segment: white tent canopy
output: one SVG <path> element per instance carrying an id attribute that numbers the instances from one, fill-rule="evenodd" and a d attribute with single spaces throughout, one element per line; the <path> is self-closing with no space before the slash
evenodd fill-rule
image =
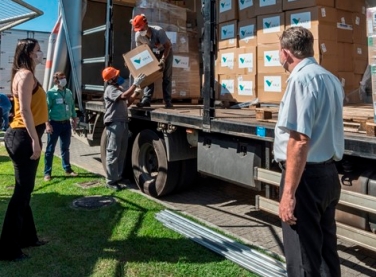
<path id="1" fill-rule="evenodd" d="M 43 14 L 43 12 L 28 4 L 21 0 L 0 0 L 0 32 L 13 27 L 17 25 L 25 22 L 29 20 L 37 17 Z"/>

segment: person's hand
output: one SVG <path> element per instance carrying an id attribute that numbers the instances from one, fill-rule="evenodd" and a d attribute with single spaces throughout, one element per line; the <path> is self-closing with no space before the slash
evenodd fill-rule
<path id="1" fill-rule="evenodd" d="M 51 124 L 49 123 L 47 123 L 46 126 L 46 133 L 48 134 L 52 134 L 53 132 L 53 128 Z"/>
<path id="2" fill-rule="evenodd" d="M 34 141 L 33 139 L 32 144 L 33 153 L 32 156 L 29 158 L 32 160 L 38 160 L 36 159 L 40 158 L 41 152 L 41 147 L 39 141 Z"/>
<path id="3" fill-rule="evenodd" d="M 279 208 L 279 216 L 283 222 L 287 223 L 289 225 L 295 225 L 297 220 L 297 219 L 294 215 L 295 206 L 296 204 L 296 200 L 295 195 L 291 195 L 287 193 L 283 193 L 280 201 Z"/>
<path id="4" fill-rule="evenodd" d="M 165 59 L 163 58 L 161 58 L 158 65 L 160 66 L 160 70 L 158 71 L 164 71 L 165 67 Z"/>
<path id="5" fill-rule="evenodd" d="M 141 83 L 143 82 L 146 77 L 146 75 L 142 73 L 140 73 L 135 79 L 133 85 L 137 86 L 135 87 L 140 87 Z"/>
<path id="6" fill-rule="evenodd" d="M 72 129 L 75 131 L 77 127 L 77 123 L 78 119 L 76 116 L 74 119 L 73 117 L 72 124 Z"/>

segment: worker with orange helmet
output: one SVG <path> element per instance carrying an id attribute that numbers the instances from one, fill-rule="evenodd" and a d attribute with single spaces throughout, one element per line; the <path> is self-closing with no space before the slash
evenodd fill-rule
<path id="1" fill-rule="evenodd" d="M 104 94 L 105 110 L 104 119 L 105 129 L 107 137 L 106 156 L 106 186 L 111 189 L 118 190 L 125 188 L 124 183 L 126 182 L 122 176 L 128 145 L 128 115 L 127 108 L 134 100 L 137 96 L 136 88 L 140 86 L 146 76 L 145 74 L 141 74 L 135 78 L 133 83 L 130 87 L 126 89 L 126 82 L 120 75 L 120 71 L 113 67 L 106 67 L 102 72 L 102 78 L 107 84 Z"/>
<path id="2" fill-rule="evenodd" d="M 135 16 L 131 21 L 131 23 L 135 32 L 135 41 L 137 46 L 145 44 L 148 45 L 156 57 L 159 61 L 159 65 L 163 74 L 162 84 L 163 96 L 165 104 L 165 108 L 172 108 L 171 100 L 172 84 L 172 67 L 173 59 L 172 46 L 171 42 L 163 28 L 153 25 L 149 25 L 146 17 L 143 13 Z M 140 103 L 137 103 L 139 107 L 150 107 L 151 98 L 154 92 L 154 84 L 151 84 L 144 88 L 144 94 Z"/>

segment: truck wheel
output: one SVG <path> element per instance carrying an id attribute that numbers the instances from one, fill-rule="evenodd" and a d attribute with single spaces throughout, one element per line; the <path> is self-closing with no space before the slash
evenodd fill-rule
<path id="1" fill-rule="evenodd" d="M 181 167 L 180 161 L 172 162 L 168 162 L 166 152 L 164 141 L 154 132 L 150 130 L 143 130 L 137 135 L 133 144 L 132 153 L 132 163 L 134 178 L 140 190 L 153 197 L 160 197 L 173 191 L 177 185 Z"/>
<path id="2" fill-rule="evenodd" d="M 106 172 L 106 153 L 107 141 L 106 128 L 104 128 L 102 132 L 100 144 L 100 151 L 102 167 L 103 167 L 105 174 Z"/>

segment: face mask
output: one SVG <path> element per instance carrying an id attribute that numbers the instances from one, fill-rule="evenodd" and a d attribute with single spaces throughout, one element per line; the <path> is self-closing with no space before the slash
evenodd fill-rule
<path id="1" fill-rule="evenodd" d="M 116 83 L 119 85 L 122 85 L 125 81 L 126 80 L 122 77 L 120 75 L 117 79 Z"/>
<path id="2" fill-rule="evenodd" d="M 38 56 L 35 58 L 34 59 L 35 64 L 37 65 L 42 63 L 43 59 L 43 52 L 41 51 L 37 51 L 36 55 Z"/>
<path id="3" fill-rule="evenodd" d="M 142 36 L 146 36 L 147 32 L 147 30 L 143 30 L 145 31 L 139 31 L 140 35 Z"/>
<path id="4" fill-rule="evenodd" d="M 59 86 L 64 87 L 66 86 L 67 82 L 66 78 L 62 79 L 60 79 L 59 82 Z"/>

